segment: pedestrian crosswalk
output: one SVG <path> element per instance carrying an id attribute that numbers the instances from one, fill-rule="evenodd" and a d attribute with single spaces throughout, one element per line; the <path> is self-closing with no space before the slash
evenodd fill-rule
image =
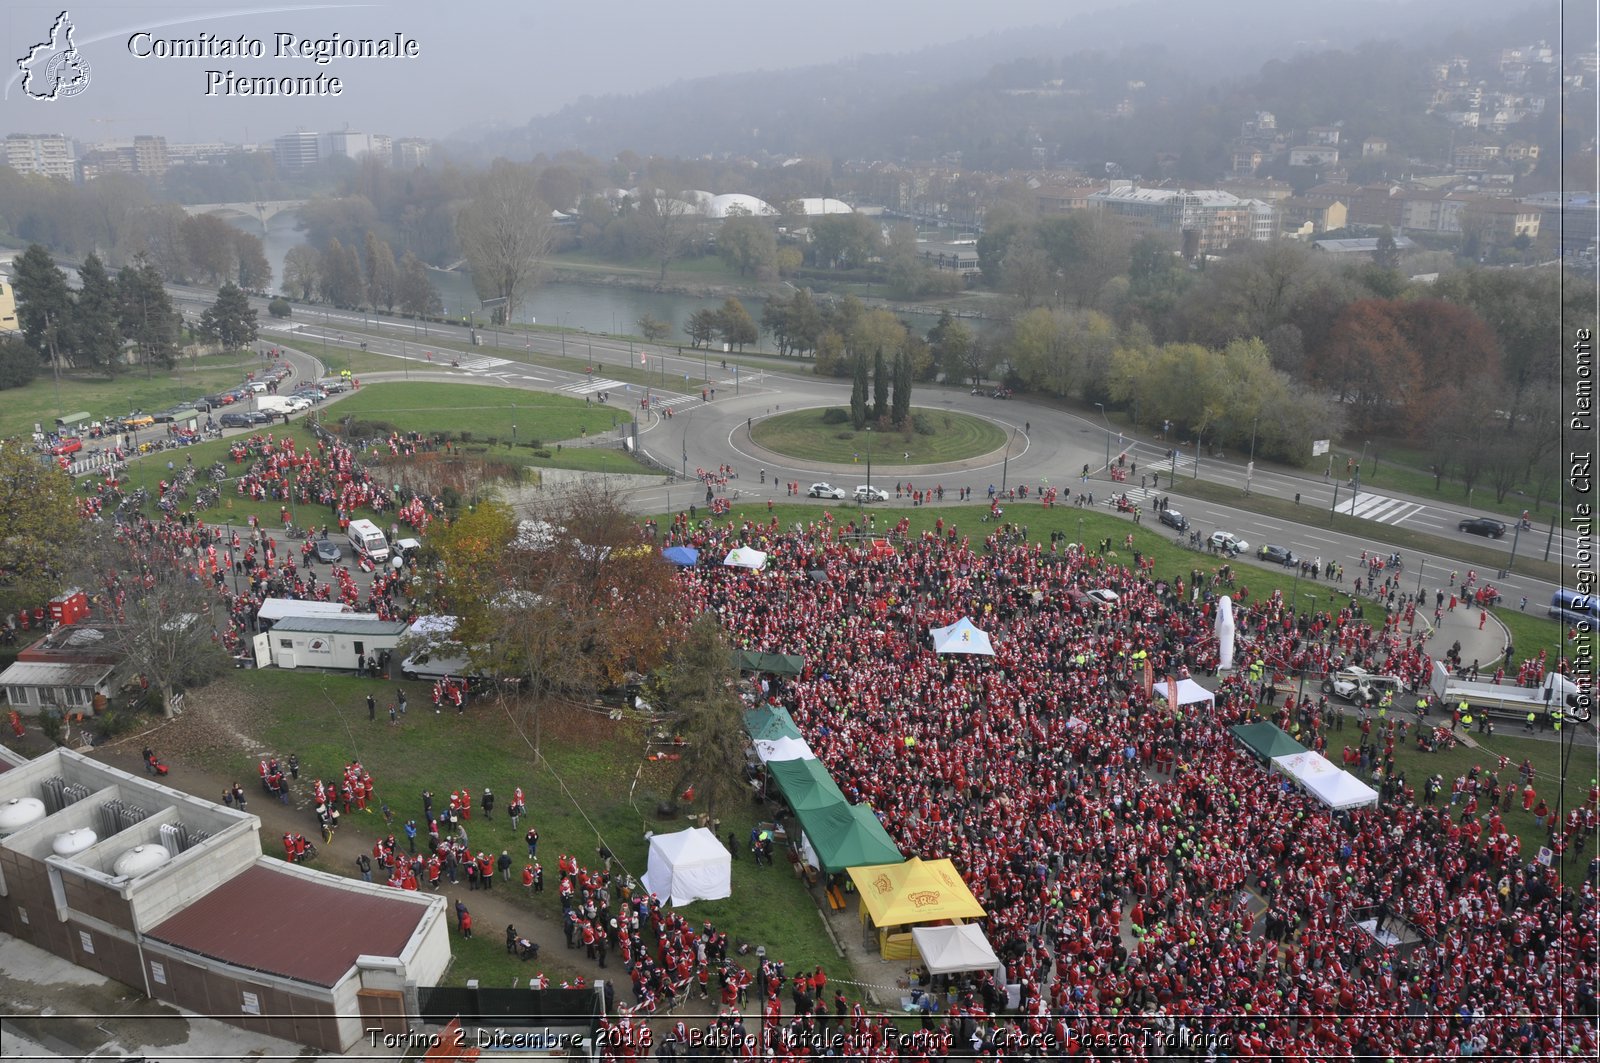
<path id="1" fill-rule="evenodd" d="M 563 385 L 555 389 L 559 392 L 575 395 L 589 395 L 604 391 L 625 390 L 627 386 L 621 382 L 607 378 L 591 376 L 572 384 Z"/>
<path id="2" fill-rule="evenodd" d="M 636 405 L 645 392 L 643 388 L 631 385 L 612 379 L 600 377 L 592 377 L 557 387 L 556 392 L 576 396 L 593 395 L 609 391 L 615 400 L 619 393 L 630 398 Z M 677 408 L 702 401 L 698 394 L 680 394 L 650 388 L 652 409 Z"/>
<path id="3" fill-rule="evenodd" d="M 457 359 L 453 362 L 452 367 L 461 369 L 469 372 L 482 373 L 501 366 L 511 364 L 509 359 L 487 356 L 470 356 Z"/>
<path id="4" fill-rule="evenodd" d="M 1160 460 L 1149 463 L 1147 467 L 1150 473 L 1173 472 L 1187 467 L 1192 469 L 1194 464 L 1193 457 L 1179 453 L 1175 457 L 1165 457 Z"/>
<path id="5" fill-rule="evenodd" d="M 1422 504 L 1381 495 L 1364 492 L 1341 500 L 1335 509 L 1339 513 L 1387 524 L 1398 524 L 1422 512 L 1425 508 Z"/>

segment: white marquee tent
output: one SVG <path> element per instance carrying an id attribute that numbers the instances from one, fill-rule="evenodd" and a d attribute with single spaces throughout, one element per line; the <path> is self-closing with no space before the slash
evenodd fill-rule
<path id="1" fill-rule="evenodd" d="M 786 736 L 775 740 L 759 739 L 753 743 L 760 762 L 812 759 L 817 759 L 813 751 L 804 740 Z"/>
<path id="2" fill-rule="evenodd" d="M 746 547 L 739 547 L 730 551 L 723 561 L 723 565 L 729 567 L 739 567 L 754 570 L 759 570 L 763 568 L 768 556 L 765 552 Z"/>
<path id="3" fill-rule="evenodd" d="M 964 618 L 946 627 L 929 629 L 936 654 L 968 654 L 993 656 L 994 652 L 989 635 L 976 627 L 970 618 Z"/>
<path id="4" fill-rule="evenodd" d="M 1272 762 L 1274 769 L 1289 777 L 1329 809 L 1336 811 L 1365 807 L 1376 804 L 1379 797 L 1378 793 L 1350 773 L 1339 768 L 1316 752 L 1306 751 L 1274 758 Z"/>
<path id="5" fill-rule="evenodd" d="M 1180 707 L 1198 704 L 1214 705 L 1215 695 L 1190 678 L 1177 679 L 1177 702 Z M 1153 692 L 1164 700 L 1169 700 L 1169 681 L 1156 681 L 1153 685 Z"/>
<path id="6" fill-rule="evenodd" d="M 694 901 L 722 899 L 731 895 L 731 855 L 711 831 L 704 827 L 664 835 L 656 835 L 651 838 L 647 870 L 642 880 L 645 889 L 676 906 L 686 905 Z"/>
<path id="7" fill-rule="evenodd" d="M 912 928 L 913 940 L 930 974 L 943 974 L 965 971 L 988 970 L 993 971 L 1001 967 L 1000 962 L 980 927 L 974 923 L 956 925 L 930 926 L 916 926 Z"/>

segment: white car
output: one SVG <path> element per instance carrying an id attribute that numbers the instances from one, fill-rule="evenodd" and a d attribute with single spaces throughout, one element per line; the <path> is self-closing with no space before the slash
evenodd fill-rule
<path id="1" fill-rule="evenodd" d="M 291 412 L 300 412 L 311 408 L 313 404 L 309 399 L 302 396 L 291 396 L 287 401 L 287 409 Z"/>
<path id="2" fill-rule="evenodd" d="M 1098 588 L 1087 591 L 1087 596 L 1106 607 L 1113 607 L 1120 603 L 1120 596 L 1115 592 L 1105 588 Z"/>
<path id="3" fill-rule="evenodd" d="M 883 502 L 888 500 L 889 496 L 886 490 L 868 485 L 859 485 L 855 488 L 854 497 L 857 502 Z"/>
<path id="4" fill-rule="evenodd" d="M 1331 674 L 1322 681 L 1322 691 L 1349 702 L 1368 704 L 1378 701 L 1381 695 L 1374 681 L 1380 678 L 1359 667 L 1352 666 Z"/>
<path id="5" fill-rule="evenodd" d="M 1220 550 L 1242 553 L 1249 550 L 1249 544 L 1231 533 L 1218 530 L 1210 538 L 1211 545 Z"/>
<path id="6" fill-rule="evenodd" d="M 813 498 L 822 498 L 838 500 L 842 500 L 847 497 L 846 492 L 843 488 L 837 488 L 825 482 L 819 482 L 811 485 L 807 495 Z"/>
<path id="7" fill-rule="evenodd" d="M 258 394 L 263 394 L 267 392 L 268 386 L 265 381 L 256 380 L 247 383 L 244 388 Z"/>

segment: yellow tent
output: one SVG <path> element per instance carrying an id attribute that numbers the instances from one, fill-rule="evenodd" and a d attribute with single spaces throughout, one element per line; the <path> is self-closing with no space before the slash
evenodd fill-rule
<path id="1" fill-rule="evenodd" d="M 925 861 L 915 857 L 901 863 L 848 868 L 860 899 L 860 916 L 864 923 L 869 917 L 878 929 L 884 958 L 906 958 L 913 955 L 910 933 L 890 934 L 887 928 L 984 917 L 986 913 L 948 859 Z M 904 951 L 905 956 L 890 955 Z"/>

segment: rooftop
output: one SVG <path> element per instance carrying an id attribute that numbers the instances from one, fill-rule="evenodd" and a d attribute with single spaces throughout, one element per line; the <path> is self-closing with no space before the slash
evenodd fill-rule
<path id="1" fill-rule="evenodd" d="M 333 986 L 354 966 L 359 955 L 401 957 L 427 915 L 431 898 L 403 899 L 388 887 L 370 886 L 303 872 L 264 858 L 153 928 L 150 938 L 239 967 L 321 986 Z"/>
<path id="2" fill-rule="evenodd" d="M 371 635 L 392 634 L 398 635 L 406 630 L 408 625 L 403 621 L 389 621 L 380 619 L 374 614 L 358 614 L 334 616 L 289 616 L 277 622 L 273 629 L 274 633 L 295 632 L 330 634 L 367 634 Z"/>

